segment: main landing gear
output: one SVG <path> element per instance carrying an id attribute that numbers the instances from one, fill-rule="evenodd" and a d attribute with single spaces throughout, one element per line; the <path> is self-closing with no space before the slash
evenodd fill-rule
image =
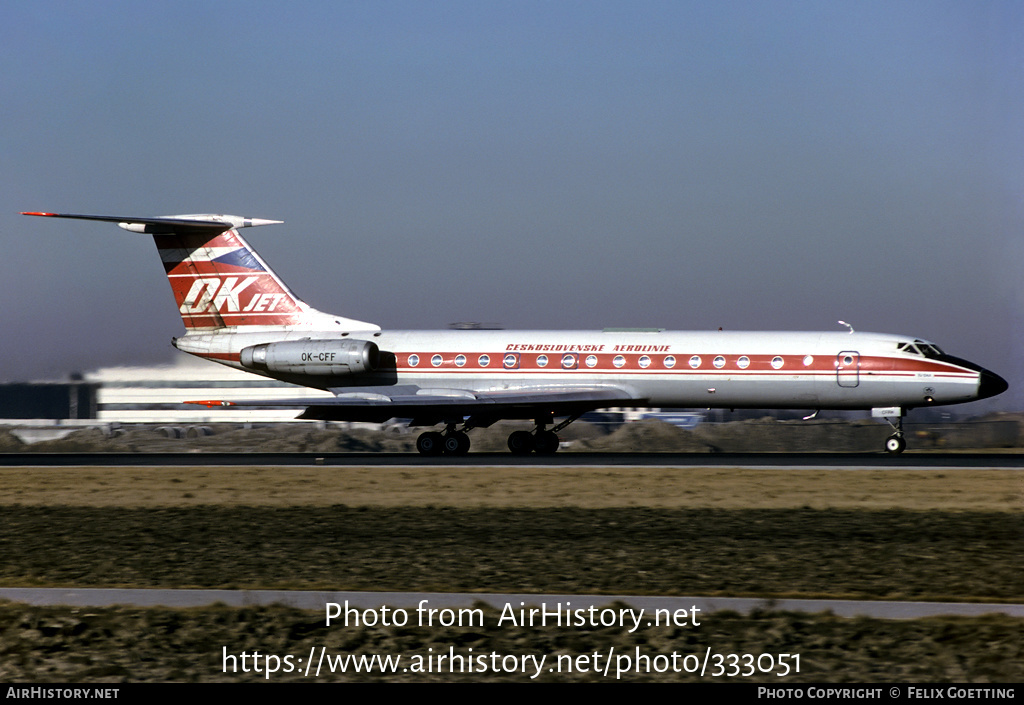
<path id="1" fill-rule="evenodd" d="M 533 433 L 526 431 L 515 431 L 508 438 L 508 448 L 515 455 L 524 455 L 534 452 L 541 455 L 548 455 L 553 454 L 557 451 L 560 442 L 557 435 L 554 431 L 538 429 Z"/>
<path id="2" fill-rule="evenodd" d="M 553 420 L 549 418 L 539 418 L 535 420 L 537 427 L 532 433 L 527 431 L 516 431 L 508 436 L 508 449 L 515 455 L 526 455 L 533 452 L 539 455 L 551 455 L 558 451 L 560 441 L 557 432 L 563 429 L 581 416 L 583 414 L 577 414 L 569 417 L 549 430 L 544 427 Z"/>
<path id="3" fill-rule="evenodd" d="M 508 448 L 515 455 L 526 455 L 532 452 L 541 455 L 552 455 L 558 450 L 560 442 L 557 432 L 561 430 L 577 419 L 582 414 L 575 414 L 549 430 L 545 427 L 552 422 L 551 417 L 535 419 L 537 426 L 533 431 L 515 431 L 508 436 Z M 471 427 L 472 418 L 458 431 L 455 423 L 449 423 L 444 432 L 432 431 L 421 433 L 416 442 L 416 447 L 419 453 L 430 456 L 448 455 L 459 456 L 469 453 L 470 439 L 467 432 Z"/>
<path id="4" fill-rule="evenodd" d="M 449 426 L 444 433 L 433 431 L 423 433 L 418 438 L 416 444 L 417 449 L 421 454 L 433 456 L 444 454 L 451 455 L 464 455 L 468 453 L 471 446 L 469 436 L 465 431 L 455 430 L 453 426 Z"/>

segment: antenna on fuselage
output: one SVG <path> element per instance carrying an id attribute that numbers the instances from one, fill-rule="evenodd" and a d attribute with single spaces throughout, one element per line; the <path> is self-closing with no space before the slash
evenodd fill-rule
<path id="1" fill-rule="evenodd" d="M 853 335 L 854 331 L 853 326 L 848 323 L 842 320 L 840 320 L 837 322 L 841 325 L 845 326 L 849 329 L 849 333 Z"/>

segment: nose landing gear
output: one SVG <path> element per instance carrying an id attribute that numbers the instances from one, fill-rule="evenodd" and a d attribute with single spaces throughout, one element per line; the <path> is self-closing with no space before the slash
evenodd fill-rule
<path id="1" fill-rule="evenodd" d="M 879 414 L 873 409 L 873 415 L 880 415 L 888 422 L 895 432 L 887 438 L 885 442 L 885 451 L 891 454 L 898 454 L 903 452 L 906 448 L 906 441 L 904 437 L 903 422 L 903 410 L 898 408 L 879 410 Z"/>
<path id="2" fill-rule="evenodd" d="M 895 454 L 902 453 L 906 447 L 906 442 L 901 432 L 892 435 L 887 438 L 885 444 L 885 449 L 888 453 Z"/>

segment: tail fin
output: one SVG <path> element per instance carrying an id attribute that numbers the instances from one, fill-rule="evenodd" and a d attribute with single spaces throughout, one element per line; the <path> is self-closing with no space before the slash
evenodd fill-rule
<path id="1" fill-rule="evenodd" d="M 376 325 L 325 314 L 310 307 L 293 294 L 290 290 L 238 233 L 239 228 L 281 223 L 277 221 L 207 214 L 144 218 L 25 212 L 29 215 L 115 222 L 125 230 L 152 234 L 171 286 L 182 319 L 188 332 L 210 332 L 225 328 L 281 326 L 328 328 L 332 330 L 380 330 Z"/>

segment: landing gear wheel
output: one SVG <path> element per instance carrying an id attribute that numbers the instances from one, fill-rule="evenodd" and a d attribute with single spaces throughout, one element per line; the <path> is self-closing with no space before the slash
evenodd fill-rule
<path id="1" fill-rule="evenodd" d="M 443 443 L 443 450 L 445 454 L 452 455 L 464 455 L 468 453 L 470 448 L 470 440 L 467 433 L 460 431 L 454 431 L 444 436 Z"/>
<path id="2" fill-rule="evenodd" d="M 552 455 L 558 450 L 559 444 L 559 438 L 553 431 L 541 430 L 536 433 L 534 439 L 534 449 L 537 454 L 542 455 Z"/>
<path id="3" fill-rule="evenodd" d="M 529 431 L 515 431 L 508 436 L 508 449 L 515 455 L 526 455 L 534 450 L 534 437 Z"/>
<path id="4" fill-rule="evenodd" d="M 440 432 L 432 431 L 421 434 L 416 441 L 416 448 L 422 455 L 433 456 L 440 455 L 444 449 L 444 437 Z"/>
<path id="5" fill-rule="evenodd" d="M 891 454 L 898 454 L 903 452 L 906 447 L 906 441 L 902 436 L 894 435 L 887 438 L 885 444 L 885 450 Z"/>

